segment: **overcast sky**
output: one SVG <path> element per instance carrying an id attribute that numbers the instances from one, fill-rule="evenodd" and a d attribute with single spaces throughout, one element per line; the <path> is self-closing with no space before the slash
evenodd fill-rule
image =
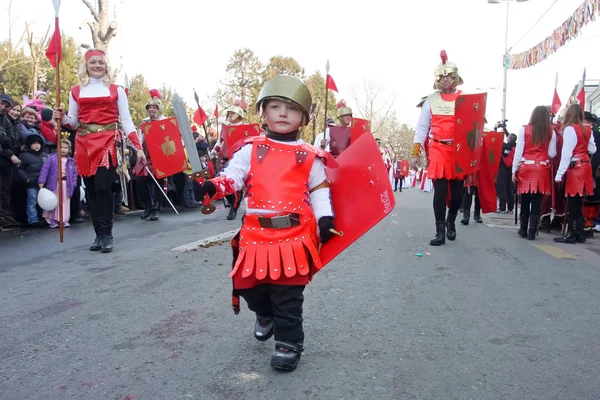
<path id="1" fill-rule="evenodd" d="M 345 98 L 350 107 L 356 107 L 351 88 L 361 89 L 364 81 L 373 81 L 383 87 L 382 99 L 395 98 L 394 107 L 401 121 L 411 125 L 416 124 L 419 111 L 415 106 L 421 97 L 432 92 L 433 74 L 441 49 L 446 49 L 450 60 L 456 63 L 465 82 L 464 92 L 477 92 L 479 87 L 488 92 L 487 118 L 491 123 L 501 119 L 502 57 L 504 51 L 506 3 L 488 4 L 486 0 L 357 1 L 303 0 L 297 3 L 267 0 L 193 1 L 111 0 L 111 12 L 119 24 L 118 34 L 109 47 L 111 63 L 119 65 L 131 76 L 141 71 L 152 86 L 170 85 L 191 105 L 194 87 L 202 99 L 214 92 L 225 75 L 225 65 L 235 50 L 248 47 L 265 63 L 273 55 L 292 56 L 311 74 L 318 69 L 324 75 L 326 60 L 330 59 L 331 73 L 340 91 L 338 98 Z M 523 70 L 509 71 L 507 117 L 513 130 L 526 123 L 534 106 L 551 103 L 556 71 L 559 73 L 559 94 L 564 103 L 586 66 L 588 79 L 600 79 L 598 50 L 600 42 L 600 22 L 595 21 L 584 27 L 581 35 L 536 66 Z M 556 0 L 530 0 L 526 2 L 510 1 L 508 42 L 514 54 L 528 49 L 549 35 L 581 4 L 582 0 L 558 0 L 538 25 L 525 38 L 521 38 Z M 35 34 L 41 35 L 54 20 L 52 0 L 13 0 L 12 19 L 19 18 L 13 28 L 13 36 L 21 32 L 25 21 L 33 22 Z M 85 22 L 91 15 L 81 0 L 61 0 L 61 30 L 83 43 L 91 43 L 91 35 Z M 0 0 L 4 16 L 10 0 Z M 0 38 L 7 38 L 8 30 L 4 21 Z M 215 104 L 205 104 L 204 109 L 213 110 Z"/>

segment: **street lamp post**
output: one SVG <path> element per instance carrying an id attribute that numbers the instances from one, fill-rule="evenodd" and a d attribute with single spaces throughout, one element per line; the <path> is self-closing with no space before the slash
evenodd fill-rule
<path id="1" fill-rule="evenodd" d="M 502 113 L 502 122 L 506 121 L 506 112 L 507 90 L 507 81 L 508 71 L 510 63 L 510 57 L 508 45 L 508 38 L 509 16 L 509 9 L 510 1 L 514 1 L 512 0 L 504 0 L 506 3 L 506 16 L 505 39 L 505 49 L 503 59 L 503 67 L 504 71 L 503 76 L 503 90 Z M 500 3 L 500 0 L 488 0 L 488 3 L 492 4 L 496 4 Z M 529 0 L 514 0 L 515 1 L 520 2 L 524 2 Z"/>

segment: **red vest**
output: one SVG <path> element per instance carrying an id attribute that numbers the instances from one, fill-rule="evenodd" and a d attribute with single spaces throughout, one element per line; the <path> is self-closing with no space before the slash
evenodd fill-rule
<path id="1" fill-rule="evenodd" d="M 524 134 L 524 148 L 522 158 L 528 161 L 544 162 L 549 160 L 548 147 L 550 141 L 551 135 L 547 138 L 540 144 L 536 145 L 533 143 L 532 126 L 526 124 Z"/>
<path id="2" fill-rule="evenodd" d="M 588 145 L 590 140 L 591 134 L 591 127 L 586 125 L 583 126 L 583 130 L 581 125 L 571 125 L 575 130 L 577 137 L 577 143 L 573 151 L 572 158 L 577 158 L 582 161 L 589 161 L 590 159 L 588 152 Z"/>
<path id="3" fill-rule="evenodd" d="M 504 163 L 506 167 L 512 167 L 516 150 L 516 146 L 513 146 L 513 147 L 508 155 L 502 158 Z"/>
<path id="4" fill-rule="evenodd" d="M 110 96 L 89 98 L 81 98 L 80 95 L 81 86 L 77 85 L 72 88 L 71 92 L 74 99 L 78 105 L 78 119 L 80 123 L 87 124 L 97 124 L 104 125 L 118 122 L 119 116 L 118 106 L 117 102 L 118 98 L 118 86 L 113 84 L 109 85 Z"/>

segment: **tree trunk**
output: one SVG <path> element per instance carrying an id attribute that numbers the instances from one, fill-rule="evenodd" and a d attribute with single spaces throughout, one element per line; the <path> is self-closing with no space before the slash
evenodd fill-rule
<path id="1" fill-rule="evenodd" d="M 116 21 L 109 21 L 109 17 L 108 13 L 109 9 L 108 0 L 96 0 L 97 6 L 92 5 L 89 0 L 82 0 L 93 16 L 94 21 L 86 21 L 89 27 L 92 35 L 93 48 L 102 50 L 106 52 L 109 44 L 111 40 L 116 34 L 117 25 Z"/>

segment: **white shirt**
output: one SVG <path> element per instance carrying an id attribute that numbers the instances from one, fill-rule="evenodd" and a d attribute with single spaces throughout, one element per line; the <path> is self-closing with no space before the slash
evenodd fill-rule
<path id="1" fill-rule="evenodd" d="M 517 135 L 517 139 L 514 159 L 513 160 L 512 171 L 513 175 L 518 169 L 519 165 L 521 161 L 528 161 L 522 157 L 524 149 L 525 141 L 524 135 L 525 127 L 522 127 Z M 551 139 L 548 146 L 548 154 L 550 158 L 554 158 L 557 154 L 556 147 L 556 133 L 553 129 Z"/>
<path id="2" fill-rule="evenodd" d="M 121 126 L 126 135 L 136 131 L 136 129 L 131 118 L 127 96 L 123 88 L 119 86 L 118 89 L 118 99 L 117 103 Z M 103 79 L 98 79 L 90 78 L 89 84 L 80 87 L 80 98 L 88 98 L 105 97 L 110 96 L 110 91 L 108 86 L 104 83 Z M 71 90 L 69 96 L 69 106 L 68 113 L 64 116 L 62 124 L 71 126 L 72 129 L 76 129 L 79 125 L 78 114 L 78 104 L 74 99 Z"/>
<path id="3" fill-rule="evenodd" d="M 427 98 L 421 106 L 421 111 L 419 119 L 417 123 L 415 135 L 413 143 L 419 143 L 424 146 L 425 141 L 429 135 L 431 126 L 431 113 L 430 104 Z"/>
<path id="4" fill-rule="evenodd" d="M 330 137 L 329 128 L 330 127 L 326 128 L 325 133 L 322 132 L 316 135 L 314 142 L 314 146 L 320 149 L 321 147 L 321 142 L 325 137 L 326 142 L 326 146 L 323 151 L 330 152 L 330 147 L 329 145 L 330 141 Z"/>
<path id="5" fill-rule="evenodd" d="M 575 129 L 571 126 L 569 126 L 564 129 L 563 134 L 563 143 L 561 155 L 561 161 L 557 172 L 555 177 L 555 181 L 560 181 L 567 170 L 572 159 L 574 149 L 577 144 L 577 135 Z M 588 153 L 593 155 L 596 151 L 596 147 L 594 137 L 592 133 L 588 145 Z"/>
<path id="6" fill-rule="evenodd" d="M 238 191 L 245 187 L 245 180 L 250 170 L 251 157 L 252 151 L 252 144 L 246 144 L 233 156 L 228 165 L 221 173 L 234 180 L 234 189 Z M 333 216 L 333 214 L 330 197 L 330 189 L 326 187 L 317 190 L 309 194 L 310 205 L 315 215 L 317 221 L 323 216 Z M 324 165 L 320 158 L 316 157 L 314 161 L 310 172 L 308 181 L 309 191 L 315 187 L 323 183 L 327 178 Z M 246 212 L 250 214 L 258 214 L 265 212 L 262 210 L 247 208 L 247 198 L 245 198 Z M 285 145 L 298 145 L 304 143 L 302 140 L 291 142 L 272 141 Z M 271 210 L 268 212 L 284 212 L 284 210 Z M 277 181 L 272 183 L 277 186 Z"/>

